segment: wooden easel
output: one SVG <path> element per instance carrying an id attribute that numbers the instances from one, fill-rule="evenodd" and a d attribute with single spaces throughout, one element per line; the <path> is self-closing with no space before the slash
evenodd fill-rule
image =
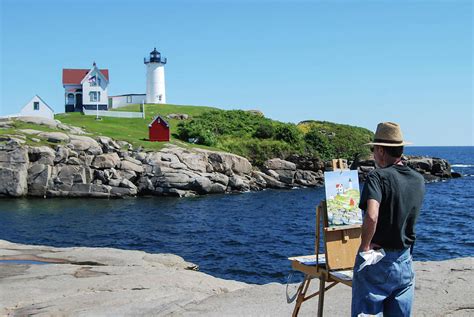
<path id="1" fill-rule="evenodd" d="M 319 296 L 318 305 L 318 317 L 323 317 L 324 299 L 325 292 L 338 283 L 342 283 L 352 287 L 352 279 L 343 279 L 337 275 L 337 271 L 351 269 L 352 270 L 356 254 L 360 245 L 361 229 L 361 225 L 351 225 L 332 227 L 328 227 L 327 210 L 326 200 L 322 200 L 316 210 L 316 238 L 315 245 L 316 265 L 306 265 L 301 263 L 294 258 L 290 258 L 293 269 L 304 273 L 304 279 L 297 291 L 297 295 L 295 307 L 292 316 L 297 317 L 302 304 L 306 301 L 316 296 Z M 319 278 L 319 290 L 312 294 L 306 296 L 310 283 L 313 278 Z M 343 160 L 338 159 L 332 161 L 332 166 L 334 171 L 347 169 L 347 165 L 345 165 Z M 325 262 L 319 263 L 321 233 L 322 231 L 325 248 Z M 325 283 L 331 283 L 327 287 Z"/>

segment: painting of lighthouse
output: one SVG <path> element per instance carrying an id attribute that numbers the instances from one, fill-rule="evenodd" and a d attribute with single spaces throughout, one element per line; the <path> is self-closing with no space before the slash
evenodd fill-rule
<path id="1" fill-rule="evenodd" d="M 324 173 L 326 194 L 326 198 L 328 217 L 328 226 L 334 226 L 360 224 L 362 223 L 362 213 L 358 206 L 360 198 L 360 194 L 358 178 L 358 174 L 356 170 L 343 170 L 345 171 L 326 172 Z"/>
<path id="2" fill-rule="evenodd" d="M 146 66 L 146 95 L 145 102 L 149 104 L 162 104 L 166 103 L 165 82 L 164 66 L 167 62 L 167 59 L 162 57 L 160 52 L 159 52 L 154 48 L 149 57 L 144 59 L 144 63 Z"/>

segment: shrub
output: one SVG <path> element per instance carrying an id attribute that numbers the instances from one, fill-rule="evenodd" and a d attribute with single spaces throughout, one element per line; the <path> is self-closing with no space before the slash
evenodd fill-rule
<path id="1" fill-rule="evenodd" d="M 304 137 L 307 147 L 309 151 L 314 153 L 314 155 L 324 160 L 327 160 L 335 157 L 335 150 L 333 144 L 330 142 L 328 137 L 320 132 L 317 128 L 311 128 L 310 130 Z"/>
<path id="2" fill-rule="evenodd" d="M 287 142 L 293 144 L 299 144 L 301 141 L 301 133 L 296 126 L 297 125 L 291 124 L 284 124 L 282 123 L 277 126 L 275 133 L 275 139 Z"/>
<path id="3" fill-rule="evenodd" d="M 260 124 L 255 131 L 253 135 L 255 137 L 261 139 L 270 139 L 274 137 L 275 133 L 275 129 L 274 125 L 270 122 L 269 121 L 265 121 Z"/>
<path id="4" fill-rule="evenodd" d="M 195 143 L 208 146 L 213 146 L 216 144 L 217 140 L 216 136 L 208 127 L 204 126 L 200 123 L 187 125 L 180 122 L 177 129 L 178 138 L 187 141 L 191 139 L 196 139 Z"/>

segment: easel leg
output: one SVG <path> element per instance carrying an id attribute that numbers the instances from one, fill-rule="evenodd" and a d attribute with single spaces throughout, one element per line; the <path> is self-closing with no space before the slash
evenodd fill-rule
<path id="1" fill-rule="evenodd" d="M 298 314 L 305 297 L 307 290 L 308 290 L 311 279 L 312 278 L 307 275 L 305 275 L 304 280 L 300 286 L 299 287 L 297 292 L 298 294 L 296 301 L 295 307 L 292 316 L 296 317 Z"/>
<path id="2" fill-rule="evenodd" d="M 318 312 L 317 316 L 320 317 L 324 316 L 323 315 L 324 298 L 325 292 L 325 277 L 321 275 L 320 280 L 319 291 L 318 308 Z"/>

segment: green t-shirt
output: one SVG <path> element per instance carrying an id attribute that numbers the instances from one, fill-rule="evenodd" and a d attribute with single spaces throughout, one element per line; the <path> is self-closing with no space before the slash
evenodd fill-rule
<path id="1" fill-rule="evenodd" d="M 372 242 L 388 249 L 402 249 L 410 247 L 414 242 L 416 238 L 415 229 L 415 224 L 419 214 L 425 192 L 424 179 L 419 173 L 408 167 L 401 165 L 393 165 L 388 167 L 374 170 L 368 176 L 362 192 L 359 206 L 364 212 L 367 208 L 367 203 L 368 199 L 374 199 L 380 203 L 379 214 L 375 233 Z"/>

